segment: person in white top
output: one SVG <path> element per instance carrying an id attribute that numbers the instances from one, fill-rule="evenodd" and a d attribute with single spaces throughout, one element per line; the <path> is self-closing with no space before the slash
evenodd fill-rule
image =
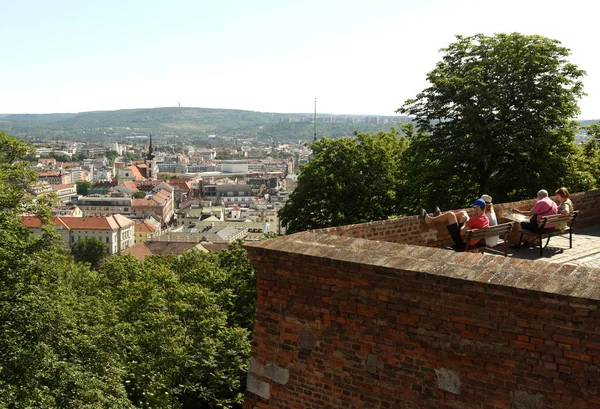
<path id="1" fill-rule="evenodd" d="M 485 214 L 489 220 L 489 227 L 496 226 L 498 224 L 496 215 L 493 206 L 492 201 L 492 197 L 486 194 L 481 196 L 481 199 L 485 201 L 486 205 L 485 210 Z M 486 237 L 486 245 L 490 247 L 496 246 L 499 240 L 499 236 Z"/>

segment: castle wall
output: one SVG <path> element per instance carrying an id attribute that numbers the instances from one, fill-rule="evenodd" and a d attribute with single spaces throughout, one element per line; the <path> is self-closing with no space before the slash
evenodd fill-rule
<path id="1" fill-rule="evenodd" d="M 252 359 L 244 408 L 314 409 L 319 408 L 535 409 L 600 408 L 600 270 L 581 267 L 499 257 L 486 254 L 459 253 L 433 248 L 349 237 L 358 236 L 400 242 L 412 233 L 412 242 L 432 245 L 441 239 L 420 239 L 419 220 L 413 217 L 394 221 L 300 233 L 246 246 L 250 257 L 257 269 L 258 296 L 251 355 Z M 582 213 L 581 223 L 594 223 L 598 218 L 590 211 L 598 202 L 598 192 L 576 194 L 573 200 Z"/>
<path id="2" fill-rule="evenodd" d="M 399 243 L 437 247 L 452 244 L 451 239 L 444 225 L 426 225 L 416 215 L 390 220 L 321 229 L 316 231 L 339 236 L 361 238 L 373 240 L 379 240 Z M 600 224 L 600 190 L 572 194 L 571 198 L 576 210 L 580 211 L 576 223 L 576 228 Z M 509 221 L 500 217 L 512 208 L 528 210 L 535 204 L 535 199 L 517 202 L 494 204 L 495 211 L 500 223 Z M 472 215 L 475 212 L 471 209 L 464 209 Z M 434 209 L 428 209 L 431 213 Z"/>

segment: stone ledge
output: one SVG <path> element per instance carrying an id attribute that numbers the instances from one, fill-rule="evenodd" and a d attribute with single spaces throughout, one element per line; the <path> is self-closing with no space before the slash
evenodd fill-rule
<path id="1" fill-rule="evenodd" d="M 283 237 L 245 245 L 251 259 L 259 256 L 262 251 L 273 251 L 306 256 L 313 259 L 316 265 L 319 259 L 325 259 L 390 269 L 386 276 L 393 275 L 393 270 L 414 272 L 488 284 L 560 295 L 585 299 L 600 300 L 600 269 L 585 267 L 576 267 L 545 262 L 507 258 L 487 254 L 461 253 L 436 248 L 338 236 L 316 232 L 303 232 Z M 315 269 L 314 274 L 319 274 L 319 269 Z"/>

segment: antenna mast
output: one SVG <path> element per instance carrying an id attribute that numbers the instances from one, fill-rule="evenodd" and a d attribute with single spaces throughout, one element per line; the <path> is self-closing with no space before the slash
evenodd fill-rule
<path id="1" fill-rule="evenodd" d="M 314 137 L 313 141 L 315 141 L 317 140 L 316 125 L 316 104 L 317 100 L 315 97 L 314 104 Z"/>

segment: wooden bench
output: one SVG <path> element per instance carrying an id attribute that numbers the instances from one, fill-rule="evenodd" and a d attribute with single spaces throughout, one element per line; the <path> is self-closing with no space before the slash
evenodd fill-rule
<path id="1" fill-rule="evenodd" d="M 490 237 L 500 236 L 504 242 L 504 256 L 507 256 L 507 240 L 503 238 L 510 232 L 513 226 L 514 222 L 509 222 L 501 224 L 495 226 L 481 229 L 472 229 L 466 230 L 464 240 L 466 244 L 465 251 L 476 248 L 483 248 L 487 247 L 486 243 L 481 241 L 474 246 L 470 246 L 470 242 L 477 239 L 481 240 Z"/>
<path id="2" fill-rule="evenodd" d="M 548 216 L 544 216 L 540 225 L 540 232 L 532 231 L 527 229 L 523 229 L 520 236 L 517 251 L 520 247 L 523 237 L 523 235 L 527 235 L 535 237 L 539 240 L 540 256 L 543 256 L 543 249 L 547 247 L 551 237 L 557 236 L 561 236 L 568 233 L 569 235 L 569 248 L 572 248 L 572 240 L 573 226 L 576 218 L 580 210 L 577 210 L 568 215 L 560 215 L 560 214 Z M 544 231 L 546 225 L 555 225 L 566 222 L 567 225 L 564 231 L 558 231 L 554 230 L 545 232 Z M 546 244 L 542 246 L 543 238 L 547 238 Z"/>

